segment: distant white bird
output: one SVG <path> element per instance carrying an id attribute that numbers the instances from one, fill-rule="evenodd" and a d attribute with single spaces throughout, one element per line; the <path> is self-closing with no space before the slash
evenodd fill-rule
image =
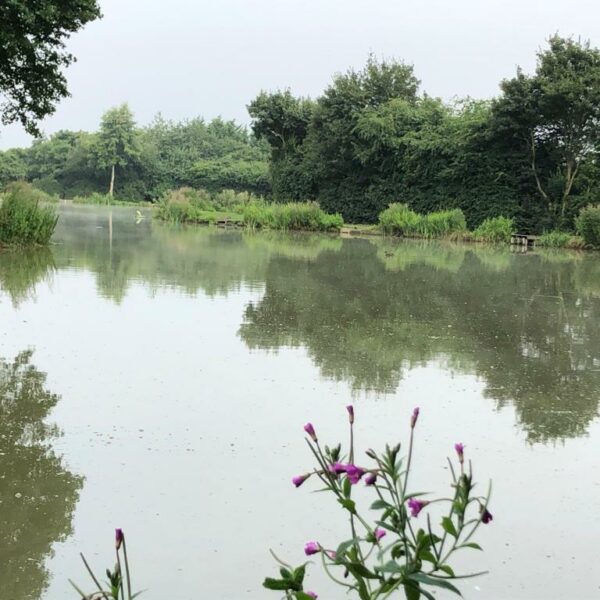
<path id="1" fill-rule="evenodd" d="M 136 223 L 138 223 L 145 218 L 144 216 L 138 208 L 136 211 Z"/>

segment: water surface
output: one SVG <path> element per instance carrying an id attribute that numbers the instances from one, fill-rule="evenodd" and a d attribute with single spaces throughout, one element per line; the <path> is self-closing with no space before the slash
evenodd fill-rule
<path id="1" fill-rule="evenodd" d="M 519 253 L 476 246 L 170 227 L 153 222 L 148 212 L 141 221 L 130 208 L 64 207 L 50 250 L 0 253 L 0 596 L 17 600 L 51 600 L 72 597 L 67 578 L 86 582 L 77 554 L 82 550 L 100 571 L 112 562 L 112 528 L 122 526 L 128 535 L 137 587 L 148 588 L 147 597 L 191 600 L 201 594 L 216 600 L 263 599 L 262 577 L 273 572 L 268 548 L 299 564 L 304 541 L 317 538 L 329 545 L 345 537 L 344 522 L 330 498 L 291 486 L 289 478 L 310 466 L 301 427 L 309 419 L 330 443 L 346 437 L 345 404 L 356 403 L 358 441 L 364 448 L 405 439 L 412 406 L 421 406 L 415 480 L 417 488 L 443 491 L 449 479 L 444 460 L 457 440 L 465 443 L 481 484 L 494 479 L 493 524 L 481 530 L 484 553 L 466 555 L 458 567 L 491 570 L 487 577 L 463 583 L 464 597 L 486 599 L 597 598 L 600 586 L 594 563 L 600 531 L 600 424 L 597 416 L 600 387 L 600 257 L 593 254 Z M 339 596 L 313 567 L 309 584 L 322 598 Z"/>

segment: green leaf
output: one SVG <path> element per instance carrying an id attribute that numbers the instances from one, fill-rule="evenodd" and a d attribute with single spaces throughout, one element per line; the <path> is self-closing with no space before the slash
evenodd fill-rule
<path id="1" fill-rule="evenodd" d="M 263 583 L 263 587 L 271 590 L 275 590 L 286 591 L 291 588 L 291 584 L 287 581 L 270 578 L 265 578 Z"/>
<path id="2" fill-rule="evenodd" d="M 339 497 L 338 502 L 352 514 L 356 514 L 356 505 L 354 501 L 349 498 L 340 498 Z"/>
<path id="3" fill-rule="evenodd" d="M 313 598 L 309 595 L 302 591 L 298 591 L 294 593 L 296 599 L 299 600 L 313 600 Z"/>
<path id="4" fill-rule="evenodd" d="M 295 585 L 301 587 L 305 576 L 306 569 L 306 565 L 302 565 L 294 570 L 292 574 L 292 580 Z"/>
<path id="5" fill-rule="evenodd" d="M 404 584 L 404 590 L 407 600 L 419 600 L 421 596 L 420 588 L 418 584 Z"/>
<path id="6" fill-rule="evenodd" d="M 410 579 L 421 583 L 427 585 L 429 585 L 446 589 L 460 596 L 462 596 L 461 592 L 453 585 L 446 580 L 437 578 L 427 575 L 423 573 L 414 573 L 409 576 Z"/>
<path id="7" fill-rule="evenodd" d="M 443 517 L 442 522 L 442 528 L 450 535 L 456 538 L 458 534 L 452 521 L 449 517 Z"/>
<path id="8" fill-rule="evenodd" d="M 350 563 L 346 563 L 346 568 L 356 577 L 363 577 L 369 579 L 379 579 L 379 576 L 367 569 L 363 564 L 355 562 Z"/>
<path id="9" fill-rule="evenodd" d="M 342 491 L 345 497 L 348 498 L 350 497 L 351 493 L 352 486 L 351 483 L 347 477 L 345 477 L 342 484 Z"/>
<path id="10" fill-rule="evenodd" d="M 455 574 L 452 568 L 448 565 L 442 565 L 438 568 L 441 570 L 449 575 L 449 576 L 454 577 L 455 577 Z"/>
<path id="11" fill-rule="evenodd" d="M 389 561 L 381 567 L 377 568 L 378 572 L 385 573 L 401 574 L 404 570 L 394 561 Z"/>
<path id="12" fill-rule="evenodd" d="M 386 501 L 381 499 L 378 499 L 374 501 L 370 507 L 371 510 L 379 510 L 392 507 L 392 505 L 387 502 Z"/>
<path id="13" fill-rule="evenodd" d="M 479 544 L 472 542 L 468 542 L 470 543 L 465 543 L 457 547 L 460 548 L 471 548 L 483 551 L 482 550 L 481 546 Z"/>
<path id="14" fill-rule="evenodd" d="M 336 560 L 341 558 L 347 553 L 348 549 L 356 545 L 360 540 L 360 538 L 352 538 L 352 539 L 342 542 L 338 547 L 336 551 Z"/>
<path id="15" fill-rule="evenodd" d="M 291 580 L 292 578 L 292 573 L 287 569 L 283 567 L 280 568 L 280 573 L 281 577 L 285 580 Z"/>

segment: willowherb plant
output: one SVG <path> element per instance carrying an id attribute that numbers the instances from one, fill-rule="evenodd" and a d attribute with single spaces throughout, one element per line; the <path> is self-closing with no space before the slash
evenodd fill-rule
<path id="1" fill-rule="evenodd" d="M 405 458 L 400 456 L 401 445 L 387 446 L 381 455 L 370 449 L 365 453 L 372 464 L 361 466 L 355 463 L 354 434 L 354 407 L 348 406 L 350 437 L 348 454 L 344 455 L 340 444 L 332 448 L 320 444 L 314 427 L 310 422 L 304 427 L 309 448 L 316 462 L 314 469 L 292 479 L 297 488 L 310 478 L 317 479 L 336 499 L 349 518 L 350 538 L 334 546 L 318 541 L 307 542 L 304 549 L 306 556 L 319 555 L 326 574 L 336 583 L 362 600 L 383 600 L 395 594 L 404 594 L 407 600 L 435 599 L 428 587 L 442 588 L 460 595 L 460 590 L 450 581 L 480 575 L 485 572 L 457 575 L 448 563 L 457 550 L 482 549 L 472 539 L 479 526 L 491 522 L 492 516 L 488 509 L 491 487 L 485 497 L 475 495 L 471 463 L 465 469 L 465 446 L 460 443 L 455 444 L 457 467 L 448 459 L 452 480 L 450 497 L 427 499 L 425 493 L 409 491 L 414 435 L 420 409 L 415 408 L 411 416 L 408 452 Z M 282 591 L 287 600 L 308 600 L 317 598 L 316 593 L 304 590 L 305 564 L 294 569 L 272 554 L 280 564 L 280 578 L 266 578 L 263 584 L 268 589 Z M 378 513 L 374 520 L 368 520 L 352 498 L 353 488 L 362 481 L 376 496 L 369 509 Z M 435 504 L 447 506 L 436 533 L 433 527 L 430 507 Z"/>
<path id="2" fill-rule="evenodd" d="M 104 589 L 103 587 L 83 554 L 80 554 L 85 567 L 92 580 L 97 588 L 97 590 L 89 594 L 84 593 L 73 581 L 69 580 L 71 584 L 83 600 L 132 600 L 143 592 L 132 593 L 131 581 L 125 537 L 123 530 L 119 528 L 115 530 L 115 543 L 116 561 L 114 570 L 106 569 L 106 575 L 108 580 Z M 123 576 L 123 564 L 125 573 Z"/>

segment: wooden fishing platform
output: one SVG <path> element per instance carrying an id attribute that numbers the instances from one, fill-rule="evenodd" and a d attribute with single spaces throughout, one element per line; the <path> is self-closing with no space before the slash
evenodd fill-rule
<path id="1" fill-rule="evenodd" d="M 513 245 L 523 246 L 529 248 L 535 247 L 535 243 L 538 236 L 526 234 L 512 234 L 510 242 L 512 246 Z"/>

